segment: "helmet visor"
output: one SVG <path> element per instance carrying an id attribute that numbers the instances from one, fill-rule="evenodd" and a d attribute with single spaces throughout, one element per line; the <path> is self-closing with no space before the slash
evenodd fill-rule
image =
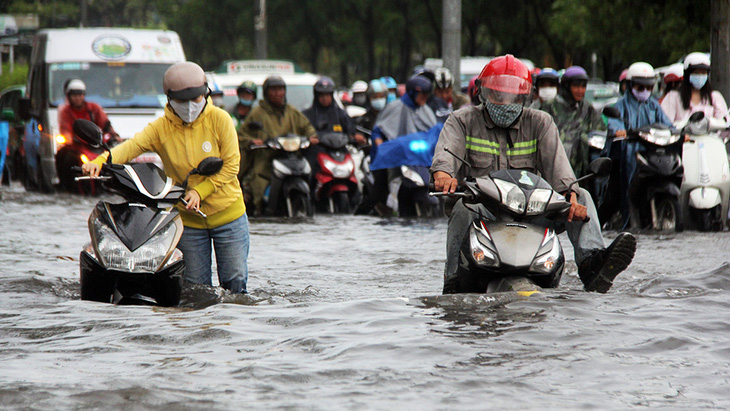
<path id="1" fill-rule="evenodd" d="M 516 103 L 521 104 L 525 102 L 528 95 L 526 94 L 517 94 L 490 89 L 485 87 L 481 87 L 480 89 L 482 101 L 487 102 L 487 101 L 496 104 L 512 104 Z"/>
<path id="2" fill-rule="evenodd" d="M 195 99 L 200 96 L 205 94 L 207 91 L 207 84 L 196 87 L 192 87 L 181 90 L 176 91 L 168 90 L 167 94 L 169 98 L 180 100 L 191 100 Z"/>
<path id="3" fill-rule="evenodd" d="M 481 82 L 482 87 L 502 92 L 514 94 L 529 94 L 531 91 L 531 83 L 528 79 L 510 75 L 491 75 L 482 79 Z"/>

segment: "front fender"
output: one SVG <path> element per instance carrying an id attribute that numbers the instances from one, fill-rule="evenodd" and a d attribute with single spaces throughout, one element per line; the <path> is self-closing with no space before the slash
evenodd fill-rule
<path id="1" fill-rule="evenodd" d="M 711 209 L 722 203 L 720 190 L 714 187 L 698 187 L 689 192 L 689 207 L 696 209 Z"/>

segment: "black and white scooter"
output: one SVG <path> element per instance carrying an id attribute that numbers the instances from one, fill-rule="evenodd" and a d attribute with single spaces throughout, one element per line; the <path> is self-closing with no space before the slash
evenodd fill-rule
<path id="1" fill-rule="evenodd" d="M 77 180 L 99 180 L 106 191 L 122 196 L 127 201 L 116 204 L 106 201 L 98 201 L 87 222 L 91 239 L 80 254 L 80 269 L 81 299 L 118 304 L 147 304 L 165 306 L 179 305 L 183 280 L 184 266 L 182 253 L 176 247 L 183 230 L 183 224 L 175 204 L 183 200 L 187 179 L 179 187 L 158 167 L 152 163 L 112 164 L 110 152 L 108 160 L 102 167 L 99 177 L 77 177 Z M 74 122 L 74 133 L 92 146 L 110 150 L 102 141 L 102 131 L 92 122 L 81 119 Z M 223 162 L 220 158 L 210 156 L 187 174 L 212 175 L 222 170 Z"/>

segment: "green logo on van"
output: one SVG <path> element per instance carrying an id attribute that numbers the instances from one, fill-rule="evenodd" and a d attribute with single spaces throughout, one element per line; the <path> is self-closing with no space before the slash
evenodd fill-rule
<path id="1" fill-rule="evenodd" d="M 101 58 L 107 60 L 119 60 L 127 56 L 131 50 L 131 44 L 123 37 L 116 35 L 103 35 L 94 40 L 92 44 L 92 49 L 95 54 Z"/>

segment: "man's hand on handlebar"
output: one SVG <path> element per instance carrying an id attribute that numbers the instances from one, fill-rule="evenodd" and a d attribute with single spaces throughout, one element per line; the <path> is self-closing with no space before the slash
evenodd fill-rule
<path id="1" fill-rule="evenodd" d="M 434 186 L 436 191 L 442 191 L 443 194 L 451 193 L 455 192 L 458 185 L 457 179 L 452 177 L 447 173 L 442 171 L 437 171 L 433 174 L 434 182 Z"/>
<path id="2" fill-rule="evenodd" d="M 319 140 L 316 134 L 309 137 L 310 144 L 315 145 L 319 143 Z"/>
<path id="3" fill-rule="evenodd" d="M 577 202 L 577 197 L 576 193 L 571 191 L 569 195 L 570 195 L 570 199 L 571 207 L 568 213 L 567 221 L 571 222 L 575 220 L 578 221 L 584 221 L 587 216 L 587 208 Z"/>
<path id="4" fill-rule="evenodd" d="M 82 170 L 85 175 L 89 175 L 90 177 L 95 178 L 99 176 L 101 168 L 102 167 L 94 163 L 86 163 L 82 165 Z"/>

